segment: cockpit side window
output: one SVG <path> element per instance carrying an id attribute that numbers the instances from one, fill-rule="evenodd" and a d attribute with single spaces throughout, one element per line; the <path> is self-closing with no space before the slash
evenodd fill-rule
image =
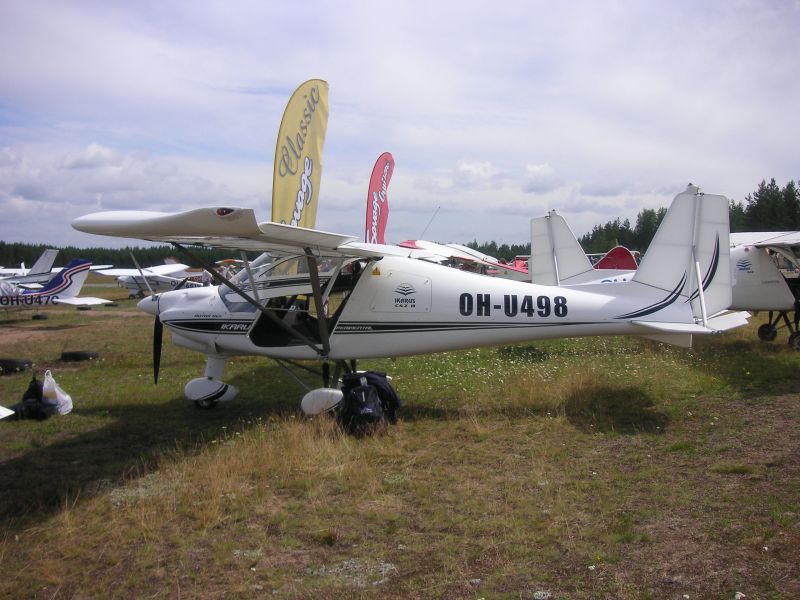
<path id="1" fill-rule="evenodd" d="M 336 259 L 335 263 L 323 264 L 320 260 L 320 270 L 324 270 L 325 276 L 320 272 L 322 288 L 322 306 L 321 311 L 316 305 L 310 283 L 302 290 L 292 294 L 272 297 L 267 300 L 267 306 L 274 315 L 302 335 L 316 342 L 321 342 L 318 318 L 327 318 L 328 331 L 332 331 L 349 297 L 356 285 L 368 261 L 363 259 Z M 266 315 L 261 314 L 250 333 L 251 340 L 256 346 L 265 347 L 303 344 L 302 340 L 295 338 Z"/>

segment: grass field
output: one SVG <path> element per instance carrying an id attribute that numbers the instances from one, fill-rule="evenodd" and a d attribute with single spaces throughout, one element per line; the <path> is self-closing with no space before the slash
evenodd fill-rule
<path id="1" fill-rule="evenodd" d="M 404 402 L 400 423 L 383 436 L 359 440 L 341 436 L 328 417 L 306 420 L 298 410 L 302 390 L 284 371 L 266 359 L 247 357 L 229 360 L 225 379 L 242 390 L 238 399 L 212 410 L 197 410 L 182 398 L 183 384 L 202 373 L 203 358 L 165 343 L 159 386 L 153 386 L 151 368 L 151 318 L 136 311 L 134 301 L 122 300 L 117 308 L 51 310 L 46 321 L 31 321 L 29 312 L 0 316 L 0 357 L 31 358 L 39 371 L 49 368 L 74 401 L 74 413 L 40 422 L 0 422 L 0 598 L 667 598 L 800 598 L 800 356 L 785 345 L 785 333 L 770 345 L 756 340 L 754 325 L 723 336 L 697 340 L 693 351 L 630 338 L 576 339 L 359 363 L 360 367 L 389 371 Z M 29 373 L 0 377 L 0 405 L 16 403 L 28 385 Z M 97 350 L 101 359 L 83 363 L 59 363 L 63 350 Z M 124 291 L 91 289 L 92 296 Z"/>

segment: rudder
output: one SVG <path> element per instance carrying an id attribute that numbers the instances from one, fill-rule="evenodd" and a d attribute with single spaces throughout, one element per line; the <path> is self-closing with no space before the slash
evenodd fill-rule
<path id="1" fill-rule="evenodd" d="M 676 291 L 675 282 L 683 282 L 679 294 L 683 302 L 690 302 L 695 318 L 705 321 L 709 317 L 731 306 L 731 287 L 729 245 L 729 203 L 727 197 L 701 193 L 697 187 L 690 184 L 685 191 L 676 196 L 654 237 L 633 279 L 637 282 L 667 291 Z"/>

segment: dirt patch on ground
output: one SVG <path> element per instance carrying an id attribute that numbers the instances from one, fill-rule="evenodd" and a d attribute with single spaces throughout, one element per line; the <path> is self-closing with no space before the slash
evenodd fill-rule
<path id="1" fill-rule="evenodd" d="M 44 331 L 39 331 L 28 328 L 10 328 L 0 327 L 0 348 L 8 347 L 16 343 L 24 341 L 34 341 L 45 340 L 50 332 Z"/>

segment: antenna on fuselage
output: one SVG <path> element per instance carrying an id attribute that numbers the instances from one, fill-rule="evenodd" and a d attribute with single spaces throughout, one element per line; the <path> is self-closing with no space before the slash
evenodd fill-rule
<path id="1" fill-rule="evenodd" d="M 418 239 L 423 239 L 426 232 L 437 215 L 441 207 L 440 205 L 439 205 L 423 230 Z"/>

